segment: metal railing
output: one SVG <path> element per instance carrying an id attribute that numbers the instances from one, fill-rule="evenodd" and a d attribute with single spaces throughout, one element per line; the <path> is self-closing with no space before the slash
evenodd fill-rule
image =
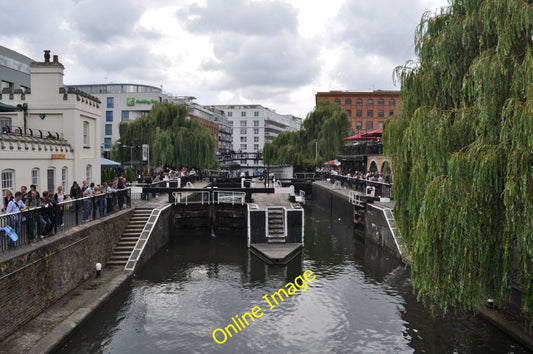
<path id="1" fill-rule="evenodd" d="M 246 201 L 246 192 L 222 191 L 213 191 L 213 204 L 231 204 L 233 205 L 237 204 L 244 205 Z"/>
<path id="2" fill-rule="evenodd" d="M 355 177 L 351 177 L 339 175 L 335 175 L 326 173 L 324 175 L 324 180 L 330 179 L 329 180 L 330 183 L 335 184 L 335 182 L 339 181 L 340 185 L 360 192 L 365 195 L 367 194 L 366 189 L 368 187 L 375 187 L 375 197 L 379 197 L 388 198 L 392 199 L 392 190 L 393 184 L 368 180 Z"/>
<path id="3" fill-rule="evenodd" d="M 74 227 L 86 222 L 98 219 L 115 213 L 125 208 L 131 207 L 131 190 L 128 188 L 111 193 L 103 193 L 90 197 L 68 200 L 50 207 L 37 207 L 13 213 L 0 215 L 0 227 L 10 226 L 16 233 L 19 238 L 13 242 L 5 231 L 0 231 L 0 254 L 4 254 L 33 243 L 40 242 L 43 238 L 63 233 Z"/>
<path id="4" fill-rule="evenodd" d="M 211 201 L 210 195 L 210 191 L 202 191 L 200 192 L 172 192 L 172 196 L 174 197 L 174 203 L 175 205 L 179 204 L 183 204 L 187 205 L 192 204 L 200 204 L 204 205 L 205 204 L 209 205 Z"/>

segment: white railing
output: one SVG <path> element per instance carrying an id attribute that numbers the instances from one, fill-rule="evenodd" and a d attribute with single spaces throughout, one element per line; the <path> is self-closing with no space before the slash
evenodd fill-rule
<path id="1" fill-rule="evenodd" d="M 213 194 L 213 203 L 216 204 L 233 204 L 231 205 L 239 204 L 244 205 L 245 203 L 246 197 L 246 193 L 244 192 L 238 192 L 218 191 L 214 191 Z"/>
<path id="2" fill-rule="evenodd" d="M 201 191 L 199 192 L 172 192 L 174 199 L 174 205 L 181 204 L 186 204 L 184 205 L 193 204 L 202 204 L 202 205 L 211 203 L 210 196 L 210 191 Z M 196 199 L 199 194 L 200 196 L 200 200 Z"/>

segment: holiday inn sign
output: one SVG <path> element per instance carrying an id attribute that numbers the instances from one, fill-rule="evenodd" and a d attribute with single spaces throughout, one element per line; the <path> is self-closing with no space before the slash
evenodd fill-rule
<path id="1" fill-rule="evenodd" d="M 137 104 L 153 104 L 158 102 L 158 101 L 151 99 L 153 100 L 143 99 L 136 99 L 133 97 L 127 97 L 127 106 L 134 106 Z"/>

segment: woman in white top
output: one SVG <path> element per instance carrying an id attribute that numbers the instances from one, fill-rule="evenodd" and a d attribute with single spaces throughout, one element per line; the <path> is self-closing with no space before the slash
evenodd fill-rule
<path id="1" fill-rule="evenodd" d="M 64 205 L 59 203 L 63 202 L 69 197 L 68 194 L 64 194 L 63 191 L 62 186 L 57 186 L 57 191 L 54 196 L 54 200 L 59 204 L 59 206 L 57 213 L 57 225 L 61 226 L 65 226 L 64 225 L 63 219 Z"/>

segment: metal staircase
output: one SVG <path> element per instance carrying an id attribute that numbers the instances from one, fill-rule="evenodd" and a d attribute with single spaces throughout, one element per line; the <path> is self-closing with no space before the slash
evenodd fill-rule
<path id="1" fill-rule="evenodd" d="M 136 208 L 133 215 L 130 219 L 128 224 L 114 250 L 112 255 L 107 263 L 109 265 L 125 266 L 149 218 L 153 209 L 151 208 Z"/>
<path id="2" fill-rule="evenodd" d="M 284 223 L 284 211 L 282 207 L 268 207 L 268 232 L 267 237 L 268 243 L 285 243 L 286 239 Z"/>

